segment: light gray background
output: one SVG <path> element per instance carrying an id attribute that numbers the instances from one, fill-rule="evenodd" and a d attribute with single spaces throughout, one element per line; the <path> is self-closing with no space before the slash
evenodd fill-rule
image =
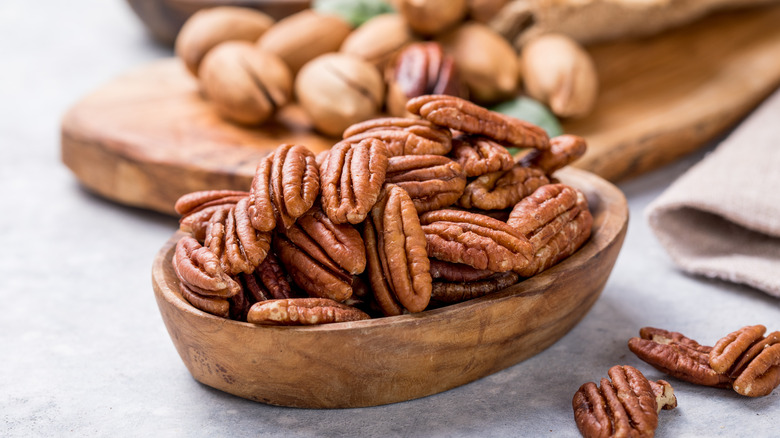
<path id="1" fill-rule="evenodd" d="M 306 410 L 272 407 L 240 399 L 203 386 L 191 378 L 174 349 L 157 310 L 150 282 L 151 262 L 158 249 L 176 229 L 176 219 L 111 203 L 84 191 L 59 158 L 59 122 L 64 111 L 86 93 L 128 69 L 171 54 L 154 44 L 124 2 L 103 0 L 44 1 L 6 0 L 0 1 L 0 267 L 0 436 L 579 436 L 572 418 L 571 397 L 581 383 L 602 378 L 615 363 L 635 365 L 653 379 L 663 376 L 637 359 L 627 350 L 626 341 L 646 324 L 680 331 L 707 344 L 743 325 L 760 323 L 780 330 L 779 301 L 749 288 L 687 276 L 677 271 L 650 231 L 642 214 L 648 203 L 701 156 L 702 152 L 641 178 L 621 185 L 630 202 L 631 220 L 625 245 L 604 293 L 584 320 L 562 340 L 538 356 L 474 383 L 424 399 L 375 408 L 344 410 Z M 749 400 L 731 391 L 699 387 L 672 380 L 679 398 L 679 409 L 662 413 L 657 436 L 777 436 L 780 389 L 767 397 Z"/>

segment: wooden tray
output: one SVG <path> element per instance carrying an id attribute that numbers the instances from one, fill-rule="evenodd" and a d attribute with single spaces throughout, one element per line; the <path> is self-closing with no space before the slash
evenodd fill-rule
<path id="1" fill-rule="evenodd" d="M 176 242 L 185 234 L 178 232 L 160 250 L 154 262 L 152 274 L 155 296 L 168 332 L 185 365 L 194 378 L 202 383 L 238 396 L 275 405 L 314 408 L 336 408 L 381 405 L 427 396 L 467 383 L 513 365 L 542 351 L 568 332 L 588 311 L 601 293 L 616 260 L 625 235 L 628 217 L 626 199 L 616 187 L 592 174 L 575 169 L 559 172 L 561 180 L 585 191 L 594 217 L 593 232 L 589 241 L 574 255 L 544 272 L 504 290 L 481 298 L 418 314 L 308 327 L 269 327 L 228 320 L 205 313 L 191 306 L 181 297 L 171 261 Z"/>
<path id="2" fill-rule="evenodd" d="M 567 132 L 582 135 L 589 141 L 589 151 L 576 165 L 616 182 L 634 176 L 669 162 L 700 147 L 738 121 L 780 84 L 780 5 L 713 15 L 689 26 L 649 39 L 600 45 L 589 48 L 597 64 L 602 85 L 596 112 L 585 119 L 563 124 Z M 297 107 L 286 108 L 275 122 L 258 129 L 241 128 L 221 120 L 199 96 L 197 85 L 176 59 L 168 59 L 139 68 L 99 88 L 68 111 L 62 123 L 62 159 L 84 185 L 99 194 L 117 202 L 173 214 L 173 202 L 183 194 L 197 190 L 224 188 L 247 190 L 258 159 L 282 142 L 302 143 L 317 152 L 337 141 L 311 133 L 307 119 Z"/>

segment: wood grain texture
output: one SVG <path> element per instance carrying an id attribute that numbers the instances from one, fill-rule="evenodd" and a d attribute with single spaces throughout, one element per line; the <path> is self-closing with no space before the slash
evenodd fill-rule
<path id="1" fill-rule="evenodd" d="M 651 38 L 589 47 L 600 74 L 601 90 L 595 113 L 584 119 L 563 124 L 566 132 L 585 136 L 590 149 L 575 165 L 617 182 L 657 168 L 695 150 L 731 127 L 780 84 L 780 5 L 718 14 L 682 28 Z M 318 152 L 337 141 L 311 133 L 309 121 L 298 107 L 285 108 L 275 122 L 252 130 L 222 121 L 199 94 L 196 82 L 174 58 L 144 66 L 103 86 L 71 108 L 62 122 L 62 159 L 85 186 L 103 196 L 122 203 L 172 214 L 176 198 L 191 191 L 218 188 L 246 190 L 258 159 L 283 142 L 301 143 Z"/>
<path id="2" fill-rule="evenodd" d="M 155 296 L 167 330 L 186 367 L 197 381 L 232 394 L 268 404 L 312 408 L 337 408 L 371 406 L 410 400 L 444 391 L 491 374 L 533 356 L 551 345 L 570 330 L 588 311 L 601 293 L 617 257 L 625 235 L 628 217 L 626 199 L 616 187 L 590 173 L 575 169 L 559 172 L 562 180 L 581 189 L 587 194 L 594 217 L 593 236 L 577 253 L 545 272 L 504 290 L 475 300 L 417 314 L 311 327 L 267 327 L 222 319 L 197 310 L 182 299 L 171 263 L 174 246 L 183 233 L 176 233 L 159 252 L 155 260 L 152 273 Z"/>

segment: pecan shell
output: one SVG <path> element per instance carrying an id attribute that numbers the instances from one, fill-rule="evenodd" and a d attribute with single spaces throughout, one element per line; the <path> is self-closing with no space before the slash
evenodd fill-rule
<path id="1" fill-rule="evenodd" d="M 229 210 L 239 201 L 249 195 L 249 192 L 225 190 L 210 190 L 208 191 L 199 191 L 186 194 L 179 198 L 175 204 L 174 208 L 176 212 L 182 216 L 180 220 L 180 228 L 182 231 L 192 233 L 197 240 L 202 241 L 205 239 L 206 227 L 213 214 L 220 210 Z"/>
<path id="2" fill-rule="evenodd" d="M 598 387 L 594 382 L 589 382 L 581 386 L 574 396 L 572 402 L 575 420 L 580 431 L 584 437 L 653 437 L 658 424 L 658 412 L 663 408 L 668 409 L 676 406 L 676 400 L 668 382 L 660 381 L 654 385 L 638 370 L 630 366 L 613 366 L 608 372 L 610 379 L 602 378 Z M 660 385 L 661 391 L 656 390 Z M 657 397 L 659 391 L 661 396 Z"/>
<path id="3" fill-rule="evenodd" d="M 510 169 L 515 164 L 512 156 L 505 147 L 489 139 L 471 136 L 462 136 L 457 138 L 453 139 L 453 147 L 450 154 L 461 166 L 464 172 L 467 177 L 477 177 L 488 173 L 502 171 Z"/>
<path id="4" fill-rule="evenodd" d="M 390 157 L 385 182 L 397 185 L 403 189 L 410 195 L 418 213 L 434 210 L 451 205 L 459 199 L 466 185 L 466 179 L 459 164 L 446 157 L 438 155 L 410 155 L 404 156 Z"/>
<path id="5" fill-rule="evenodd" d="M 376 233 L 376 250 L 388 288 L 392 291 L 399 304 L 412 313 L 424 310 L 430 301 L 432 281 L 428 256 L 426 250 L 426 241 L 415 206 L 406 191 L 393 184 L 387 184 L 382 196 L 371 212 L 371 220 Z"/>
<path id="6" fill-rule="evenodd" d="M 367 314 L 353 307 L 325 298 L 292 298 L 288 299 L 278 299 L 255 303 L 249 310 L 247 316 L 247 321 L 256 324 L 279 325 L 312 325 L 363 320 L 370 318 Z"/>
<path id="7" fill-rule="evenodd" d="M 358 142 L 368 138 L 373 138 L 383 141 L 386 145 L 390 156 L 411 155 L 446 155 L 451 149 L 452 134 L 450 130 L 439 127 L 426 120 L 407 118 L 392 117 L 388 118 L 378 118 L 354 124 L 344 131 L 343 138 L 351 142 Z"/>
<path id="8" fill-rule="evenodd" d="M 512 272 L 495 273 L 489 277 L 477 281 L 461 282 L 433 281 L 431 300 L 440 303 L 448 304 L 460 302 L 480 297 L 506 288 L 516 283 L 520 276 Z"/>
<path id="9" fill-rule="evenodd" d="M 460 210 L 438 210 L 425 213 L 419 217 L 428 243 L 428 252 L 430 257 L 454 263 L 462 263 L 478 269 L 485 269 L 498 272 L 521 269 L 529 264 L 533 256 L 533 249 L 531 243 L 515 229 L 505 223 L 490 217 Z"/>
<path id="10" fill-rule="evenodd" d="M 549 138 L 545 130 L 540 127 L 527 122 L 494 112 L 458 97 L 441 95 L 427 95 L 411 99 L 407 104 L 408 111 L 436 124 L 469 134 L 480 135 L 490 138 L 500 143 L 515 147 L 527 147 L 539 149 L 549 149 Z"/>
<path id="11" fill-rule="evenodd" d="M 546 150 L 533 149 L 520 160 L 521 166 L 537 168 L 549 175 L 575 161 L 585 153 L 587 148 L 586 142 L 584 138 L 574 135 L 560 135 L 550 139 L 550 148 Z"/>
<path id="12" fill-rule="evenodd" d="M 322 203 L 323 209 L 334 223 L 359 223 L 363 221 L 375 203 L 383 185 L 388 164 L 388 151 L 383 141 L 371 138 L 358 142 L 342 141 L 333 147 L 321 167 Z"/>
<path id="13" fill-rule="evenodd" d="M 513 207 L 521 200 L 543 185 L 549 184 L 549 180 L 541 170 L 515 165 L 508 170 L 489 173 L 481 176 L 468 183 L 458 203 L 462 208 L 475 208 L 485 210 L 501 210 Z"/>
<path id="14" fill-rule="evenodd" d="M 249 210 L 252 226 L 259 231 L 269 231 L 275 228 L 278 222 L 282 227 L 287 228 L 293 224 L 295 220 L 311 208 L 320 191 L 320 182 L 319 173 L 314 154 L 304 146 L 285 144 L 278 147 L 274 152 L 259 163 L 251 185 Z"/>

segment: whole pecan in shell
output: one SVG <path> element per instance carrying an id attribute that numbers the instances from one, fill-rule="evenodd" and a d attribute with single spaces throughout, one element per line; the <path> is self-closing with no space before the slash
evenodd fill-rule
<path id="1" fill-rule="evenodd" d="M 321 167 L 322 207 L 330 219 L 336 223 L 359 223 L 363 221 L 375 203 L 378 197 L 383 185 L 388 164 L 388 152 L 384 142 L 373 138 L 368 138 L 355 143 L 345 140 L 335 145 L 331 150 Z"/>
<path id="2" fill-rule="evenodd" d="M 279 325 L 313 325 L 369 319 L 368 315 L 353 307 L 325 298 L 291 298 L 289 299 L 278 299 L 255 303 L 249 310 L 247 316 L 247 322 L 258 324 Z"/>
<path id="3" fill-rule="evenodd" d="M 500 272 L 521 269 L 530 263 L 533 256 L 533 249 L 529 240 L 511 226 L 494 218 L 465 211 L 445 209 L 427 212 L 420 216 L 420 221 L 428 243 L 428 252 L 430 257 L 454 263 L 463 263 L 478 269 L 484 269 Z"/>
<path id="4" fill-rule="evenodd" d="M 501 210 L 514 207 L 517 203 L 543 185 L 549 184 L 549 180 L 541 170 L 518 165 L 514 165 L 508 170 L 489 173 L 481 176 L 468 183 L 458 203 L 462 207 L 470 209 L 474 208 L 486 210 Z"/>
<path id="5" fill-rule="evenodd" d="M 676 407 L 676 399 L 670 386 L 666 381 L 651 382 L 638 370 L 630 366 L 613 366 L 608 372 L 610 379 L 602 378 L 599 386 L 592 382 L 584 383 L 575 394 L 572 401 L 576 425 L 584 437 L 653 437 L 658 424 L 658 414 L 661 409 L 670 409 Z"/>
<path id="6" fill-rule="evenodd" d="M 371 220 L 376 233 L 376 250 L 387 284 L 400 305 L 412 313 L 424 310 L 429 303 L 432 283 L 428 255 L 426 251 L 426 241 L 415 206 L 406 191 L 394 184 L 387 184 L 380 199 L 371 211 Z"/>
<path id="7" fill-rule="evenodd" d="M 466 179 L 459 164 L 446 157 L 438 155 L 407 155 L 409 156 L 390 157 L 385 181 L 400 187 L 409 194 L 419 214 L 451 205 L 459 199 L 466 185 Z"/>
<path id="8" fill-rule="evenodd" d="M 174 208 L 176 212 L 182 216 L 180 220 L 180 229 L 185 232 L 190 232 L 197 240 L 202 241 L 205 239 L 206 228 L 209 221 L 214 213 L 220 210 L 229 210 L 239 201 L 249 195 L 249 192 L 226 190 L 210 190 L 208 191 L 198 191 L 183 195 L 176 202 Z"/>
<path id="9" fill-rule="evenodd" d="M 766 329 L 762 324 L 744 327 L 720 339 L 711 350 L 709 356 L 709 363 L 716 372 L 728 374 L 733 380 L 732 387 L 739 394 L 752 397 L 769 395 L 780 383 L 780 332 L 774 332 L 764 337 Z"/>
<path id="10" fill-rule="evenodd" d="M 531 167 L 540 169 L 549 175 L 575 161 L 585 153 L 587 148 L 586 142 L 584 138 L 574 135 L 560 135 L 550 139 L 550 148 L 546 150 L 533 149 L 520 160 L 520 165 L 527 167 Z"/>
<path id="11" fill-rule="evenodd" d="M 439 303 L 443 303 L 447 304 L 460 302 L 476 298 L 504 289 L 516 283 L 519 278 L 518 274 L 508 271 L 509 272 L 496 273 L 486 278 L 476 281 L 462 282 L 434 281 L 433 283 L 431 300 Z"/>
<path id="12" fill-rule="evenodd" d="M 510 169 L 515 164 L 512 156 L 505 147 L 495 142 L 485 138 L 470 136 L 461 136 L 453 139 L 453 146 L 450 156 L 461 165 L 466 176 L 469 177 L 477 177 L 488 173 L 502 171 Z"/>
<path id="13" fill-rule="evenodd" d="M 427 95 L 411 99 L 407 104 L 408 111 L 436 124 L 469 134 L 485 136 L 505 145 L 516 147 L 529 147 L 539 149 L 546 149 L 550 148 L 548 135 L 544 129 L 533 124 L 498 113 L 494 112 L 461 98 L 442 95 Z"/>
<path id="14" fill-rule="evenodd" d="M 320 182 L 319 173 L 314 154 L 304 146 L 298 145 L 282 144 L 274 152 L 259 163 L 251 186 L 249 211 L 252 226 L 259 231 L 269 231 L 275 228 L 278 222 L 282 227 L 287 228 L 299 217 L 311 208 L 320 191 Z"/>
<path id="15" fill-rule="evenodd" d="M 351 142 L 358 142 L 368 138 L 377 138 L 386 144 L 390 156 L 413 155 L 446 155 L 451 149 L 452 134 L 450 130 L 437 126 L 426 120 L 396 117 L 372 119 L 352 125 L 344 131 L 343 138 Z"/>

